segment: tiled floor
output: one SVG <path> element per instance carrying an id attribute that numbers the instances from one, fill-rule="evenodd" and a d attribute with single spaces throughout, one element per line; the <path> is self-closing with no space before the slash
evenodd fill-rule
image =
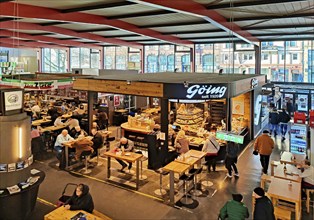
<path id="1" fill-rule="evenodd" d="M 252 208 L 251 199 L 252 190 L 260 184 L 261 168 L 258 156 L 252 155 L 252 146 L 250 146 L 240 154 L 238 165 L 240 176 L 239 178 L 225 179 L 226 173 L 224 166 L 220 165 L 217 172 L 207 173 L 205 170 L 201 175 L 201 179 L 205 180 L 209 180 L 213 182 L 213 186 L 207 189 L 203 188 L 204 193 L 201 197 L 197 197 L 193 207 L 180 207 L 180 204 L 174 208 L 167 205 L 167 196 L 163 197 L 158 197 L 153 191 L 159 188 L 159 175 L 151 170 L 144 169 L 143 174 L 147 176 L 147 180 L 141 181 L 139 191 L 135 191 L 130 188 L 120 184 L 118 185 L 112 182 L 109 183 L 105 181 L 105 165 L 95 167 L 90 175 L 86 176 L 76 172 L 67 172 L 59 170 L 55 165 L 56 160 L 53 156 L 49 156 L 44 160 L 35 162 L 34 167 L 43 171 L 46 173 L 46 178 L 40 187 L 38 198 L 42 199 L 38 201 L 31 219 L 43 219 L 44 215 L 54 209 L 53 204 L 55 204 L 60 196 L 65 185 L 70 182 L 77 183 L 84 183 L 89 185 L 94 201 L 96 209 L 101 212 L 114 219 L 217 219 L 219 210 L 227 200 L 231 199 L 231 194 L 236 192 L 244 194 L 244 202 L 248 207 L 251 213 Z M 281 143 L 279 136 L 276 141 L 277 145 L 272 155 L 272 159 L 278 160 L 281 151 L 285 150 L 288 143 Z M 112 175 L 114 176 L 113 180 L 118 180 L 117 177 L 122 177 L 121 183 L 129 180 L 132 182 L 134 178 L 130 175 L 113 170 Z M 310 215 L 305 213 L 303 208 L 302 219 L 313 219 L 313 206 Z M 168 180 L 169 176 L 163 176 L 163 188 L 167 189 Z M 113 160 L 113 168 L 120 168 L 119 164 Z M 43 200 L 51 204 L 44 203 Z M 105 163 L 105 159 L 101 159 Z"/>

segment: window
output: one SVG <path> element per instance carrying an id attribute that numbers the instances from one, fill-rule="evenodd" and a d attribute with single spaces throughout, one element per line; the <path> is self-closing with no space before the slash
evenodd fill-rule
<path id="1" fill-rule="evenodd" d="M 297 42 L 295 41 L 286 41 L 285 45 L 287 46 L 285 47 L 296 47 L 297 46 Z"/>
<path id="2" fill-rule="evenodd" d="M 253 60 L 253 55 L 251 54 L 249 54 L 249 60 Z"/>
<path id="3" fill-rule="evenodd" d="M 292 54 L 292 60 L 294 61 L 298 60 L 298 54 Z"/>
<path id="4" fill-rule="evenodd" d="M 265 53 L 263 53 L 262 56 L 262 60 L 268 60 L 269 58 L 269 54 Z"/>
<path id="5" fill-rule="evenodd" d="M 67 52 L 65 50 L 46 48 L 44 48 L 42 52 L 43 64 L 42 68 L 44 72 L 66 72 L 67 70 L 67 66 L 66 57 Z"/>

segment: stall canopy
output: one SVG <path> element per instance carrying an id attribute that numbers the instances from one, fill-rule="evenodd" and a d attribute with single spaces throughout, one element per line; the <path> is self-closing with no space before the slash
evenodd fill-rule
<path id="1" fill-rule="evenodd" d="M 263 86 L 266 82 L 266 75 L 220 74 L 198 73 L 165 73 L 157 73 L 135 74 L 126 73 L 116 74 L 108 74 L 101 76 L 76 79 L 74 82 L 73 88 L 79 90 L 120 94 L 155 97 L 170 99 L 200 99 L 204 100 L 211 99 L 230 98 L 249 91 L 257 87 Z"/>

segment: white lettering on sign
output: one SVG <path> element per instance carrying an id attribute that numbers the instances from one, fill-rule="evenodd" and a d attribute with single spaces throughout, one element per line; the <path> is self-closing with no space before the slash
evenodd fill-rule
<path id="1" fill-rule="evenodd" d="M 225 86 L 221 86 L 203 85 L 193 85 L 187 89 L 187 93 L 186 97 L 190 99 L 194 97 L 196 94 L 201 95 L 202 98 L 221 98 L 224 96 L 227 89 L 227 87 Z"/>

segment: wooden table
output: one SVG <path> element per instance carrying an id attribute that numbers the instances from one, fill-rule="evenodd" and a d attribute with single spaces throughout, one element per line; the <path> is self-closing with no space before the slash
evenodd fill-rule
<path id="1" fill-rule="evenodd" d="M 43 123 L 48 123 L 52 121 L 49 119 L 39 119 L 37 120 L 32 121 L 32 126 L 38 126 L 42 124 Z"/>
<path id="2" fill-rule="evenodd" d="M 40 133 L 41 131 L 42 133 L 48 131 L 50 132 L 55 131 L 66 128 L 68 126 L 66 125 L 60 125 L 58 126 L 51 126 L 45 127 L 40 129 Z"/>
<path id="3" fill-rule="evenodd" d="M 274 205 L 276 205 L 276 204 L 279 199 L 282 200 L 290 202 L 295 203 L 295 217 L 297 220 L 301 219 L 301 183 L 299 182 L 291 181 L 274 177 L 271 182 L 268 189 L 267 193 L 271 198 Z M 291 183 L 291 185 L 288 184 Z"/>
<path id="4" fill-rule="evenodd" d="M 73 144 L 80 139 L 76 139 L 74 140 L 62 143 L 62 146 L 65 147 L 65 156 L 66 162 L 65 169 L 67 170 L 69 167 L 69 148 L 74 148 Z M 83 137 L 89 139 L 90 141 L 93 137 L 91 136 L 86 136 L 88 137 Z"/>
<path id="5" fill-rule="evenodd" d="M 70 210 L 64 209 L 66 208 L 62 206 L 58 208 L 49 213 L 44 216 L 44 220 L 69 220 L 73 217 L 80 212 L 84 213 L 86 215 L 86 219 L 89 220 L 101 220 L 105 219 L 103 217 L 101 218 L 97 216 L 82 210 Z M 111 219 L 108 216 L 107 220 Z"/>
<path id="6" fill-rule="evenodd" d="M 189 156 L 191 157 L 195 157 L 200 159 L 204 157 L 206 154 L 206 153 L 201 151 L 195 150 L 190 150 L 186 153 L 185 154 L 188 158 Z"/>
<path id="7" fill-rule="evenodd" d="M 278 164 L 274 171 L 274 177 L 275 177 L 288 180 L 299 182 L 301 182 L 302 178 L 299 175 L 300 171 L 295 166 L 288 164 L 286 166 L 286 172 L 284 172 L 284 164 Z"/>
<path id="8" fill-rule="evenodd" d="M 190 165 L 188 164 L 183 163 L 175 161 L 172 161 L 164 167 L 162 169 L 166 171 L 170 172 L 169 185 L 170 183 L 170 196 L 169 194 L 170 200 L 170 205 L 174 205 L 175 204 L 174 191 L 174 174 L 177 173 L 180 175 L 181 175 L 187 171 L 190 167 Z"/>
<path id="9" fill-rule="evenodd" d="M 72 113 L 66 113 L 68 114 L 64 114 L 61 116 L 63 119 L 67 119 L 71 117 L 72 115 Z"/>
<path id="10" fill-rule="evenodd" d="M 103 154 L 103 155 L 107 157 L 107 180 L 109 180 L 111 174 L 110 172 L 111 162 L 111 158 L 113 158 L 127 161 L 132 163 L 136 162 L 136 184 L 135 189 L 138 190 L 139 186 L 139 159 L 144 155 L 131 152 L 125 152 L 124 156 L 116 152 L 108 151 Z"/>

